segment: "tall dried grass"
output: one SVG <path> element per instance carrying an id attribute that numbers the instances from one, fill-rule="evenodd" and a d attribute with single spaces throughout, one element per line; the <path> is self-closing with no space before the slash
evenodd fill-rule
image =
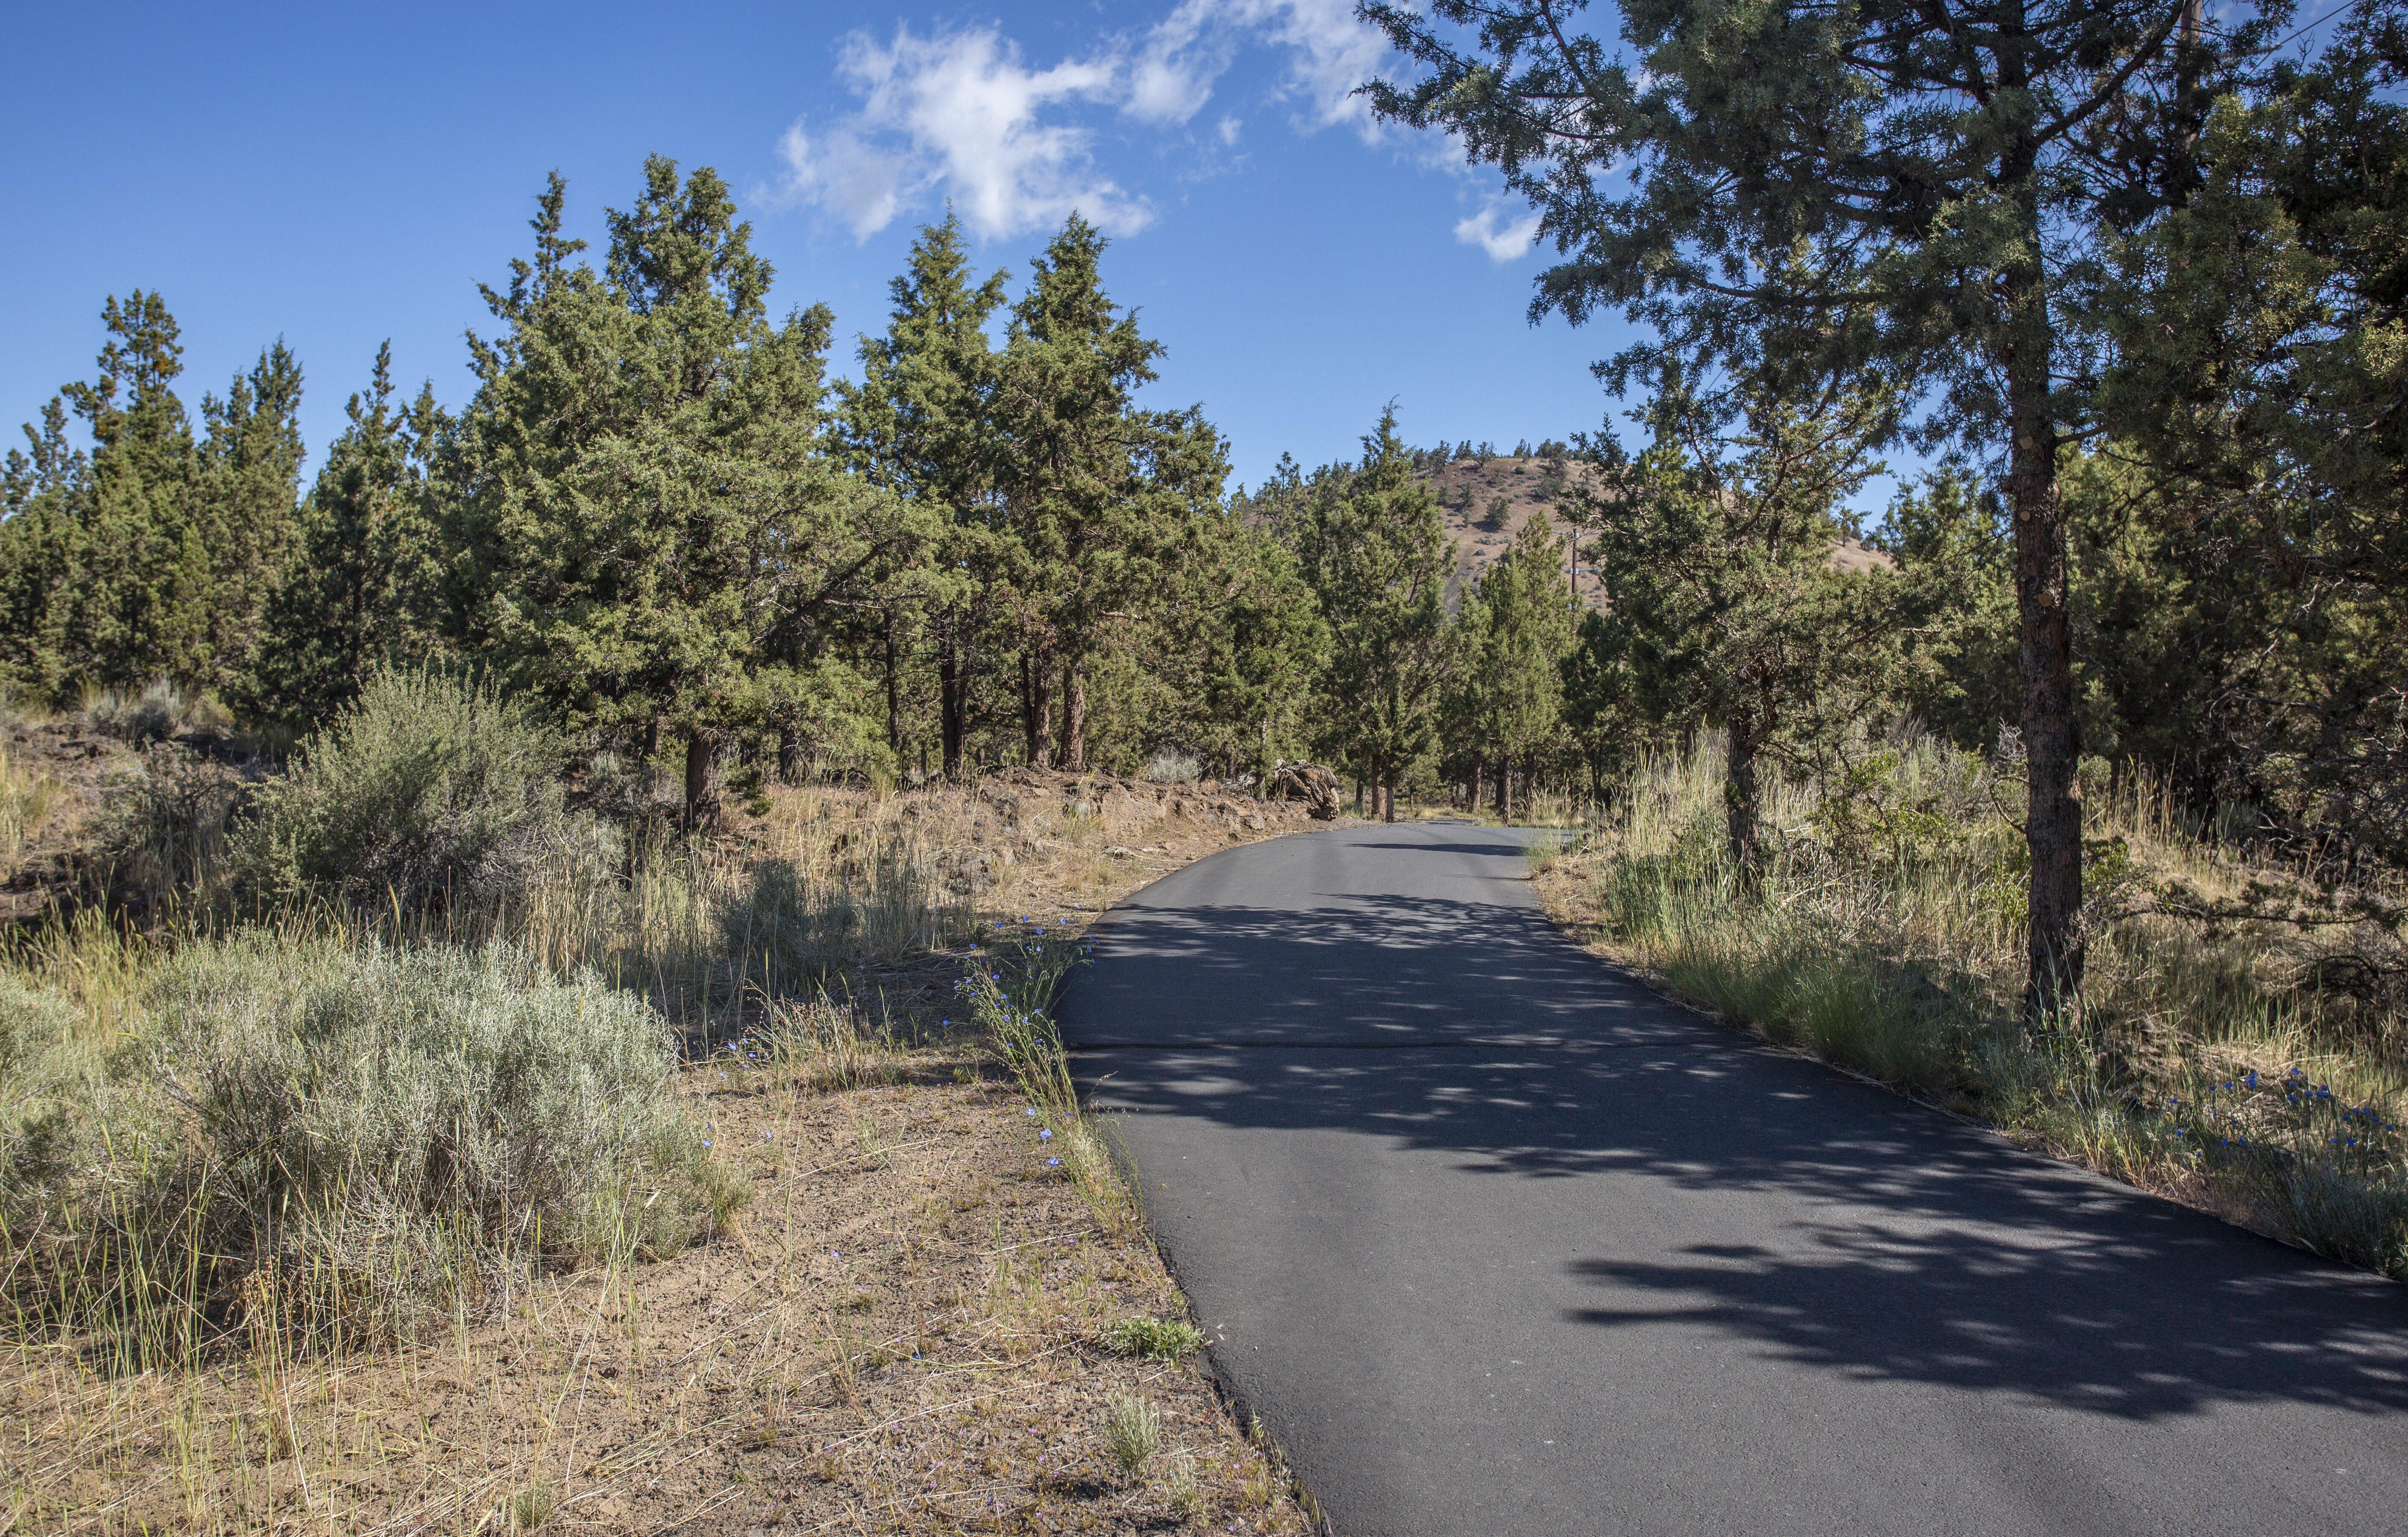
<path id="1" fill-rule="evenodd" d="M 2338 957 L 2403 959 L 2402 936 L 2375 902 L 2345 920 L 2311 926 L 2259 920 L 2198 921 L 2201 909 L 2270 908 L 2267 892 L 2308 889 L 2294 874 L 2186 823 L 2161 793 L 2094 772 L 2088 807 L 2090 943 L 2080 1031 L 2022 1022 L 2024 852 L 2013 821 L 2014 768 L 1925 740 L 1866 743 L 1829 784 L 1770 780 L 1762 814 L 1773 849 L 1762 888 L 1744 891 L 1727 857 L 1719 745 L 1710 738 L 1695 749 L 1650 757 L 1630 775 L 1608 815 L 1566 863 L 1582 877 L 1586 909 L 1608 941 L 1681 992 L 1765 1032 L 1905 1088 L 2025 1131 L 2106 1171 L 2188 1193 L 2336 1258 L 2408 1279 L 2408 1041 L 2395 1009 L 2376 994 L 2325 985 Z"/>
<path id="2" fill-rule="evenodd" d="M 59 797 L 59 782 L 50 775 L 29 771 L 19 765 L 4 745 L 0 745 L 0 880 L 14 875 L 29 841 L 39 834 Z"/>

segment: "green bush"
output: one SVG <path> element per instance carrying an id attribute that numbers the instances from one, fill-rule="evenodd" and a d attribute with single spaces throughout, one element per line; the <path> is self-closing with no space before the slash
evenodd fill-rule
<path id="1" fill-rule="evenodd" d="M 384 672 L 371 679 L 357 698 L 301 745 L 288 773 L 262 788 L 251 814 L 232 835 L 231 856 L 239 885 L 253 898 L 272 902 L 311 895 L 338 897 L 363 906 L 409 911 L 492 905 L 519 896 L 548 866 L 594 862 L 612 855 L 603 830 L 566 812 L 559 778 L 564 754 L 558 737 L 526 706 L 482 686 L 434 673 Z"/>
<path id="2" fill-rule="evenodd" d="M 409 1338 L 437 1319 L 486 1311 L 534 1270 L 672 1253 L 713 1228 L 735 1199 L 697 1118 L 675 1096 L 676 1054 L 656 1011 L 590 974 L 559 981 L 514 947 L 356 950 L 256 931 L 231 941 L 195 945 L 163 964 L 145 997 L 145 1021 L 94 1082 L 0 1130 L 0 1264 L 19 1327 L 109 1327 L 150 1355 L 179 1353 L 230 1325 L 316 1344 Z"/>

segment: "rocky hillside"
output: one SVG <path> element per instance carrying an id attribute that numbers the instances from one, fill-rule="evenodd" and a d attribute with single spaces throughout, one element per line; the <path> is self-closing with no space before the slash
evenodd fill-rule
<path id="1" fill-rule="evenodd" d="M 1449 584 L 1449 600 L 1509 550 L 1526 523 L 1533 516 L 1545 517 L 1559 536 L 1571 532 L 1559 505 L 1566 491 L 1593 483 L 1591 468 L 1568 460 L 1501 456 L 1456 459 L 1435 470 L 1416 472 L 1436 490 L 1443 513 L 1447 534 L 1456 546 L 1456 566 Z M 1860 570 L 1891 563 L 1888 556 L 1852 539 L 1842 539 L 1832 558 L 1842 570 Z M 1584 565 L 1576 578 L 1579 595 L 1586 607 L 1602 606 L 1602 584 L 1595 569 Z"/>

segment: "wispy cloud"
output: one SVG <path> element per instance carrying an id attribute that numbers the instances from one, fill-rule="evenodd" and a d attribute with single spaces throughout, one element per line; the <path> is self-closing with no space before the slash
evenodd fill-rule
<path id="1" fill-rule="evenodd" d="M 966 221 L 982 235 L 1006 235 L 1056 221 L 1075 209 L 1107 231 L 1128 234 L 1153 218 L 1144 203 L 1094 169 L 1088 132 L 1073 123 L 1045 121 L 1047 109 L 1069 103 L 1111 99 L 1125 91 L 1117 60 L 1068 60 L 1040 71 L 1025 65 L 1016 46 L 992 28 L 922 37 L 904 27 L 885 45 L 855 33 L 843 46 L 838 71 L 862 106 L 835 128 L 814 138 L 798 122 L 780 146 L 790 169 L 790 191 L 837 215 L 866 239 L 934 188 L 953 197 Z"/>
<path id="2" fill-rule="evenodd" d="M 1482 247 L 1492 261 L 1502 265 L 1528 252 L 1536 237 L 1540 223 L 1539 215 L 1527 212 L 1508 220 L 1512 206 L 1504 198 L 1491 196 L 1477 212 L 1455 223 L 1454 233 L 1459 242 Z"/>
<path id="3" fill-rule="evenodd" d="M 1381 132 L 1354 90 L 1381 68 L 1385 54 L 1383 37 L 1354 18 L 1351 0 L 1184 0 L 1142 35 L 1103 37 L 1091 53 L 1036 68 L 1013 41 L 993 26 L 920 36 L 901 25 L 886 43 L 854 33 L 842 43 L 837 74 L 859 106 L 823 127 L 799 120 L 781 140 L 788 197 L 816 206 L 865 239 L 912 209 L 945 196 L 982 237 L 1008 237 L 1054 223 L 1074 210 L 1111 233 L 1134 233 L 1154 218 L 1146 199 L 1102 174 L 1094 162 L 1092 115 L 1097 109 L 1155 127 L 1184 128 L 1202 111 L 1240 48 L 1255 43 L 1285 50 L 1279 92 L 1302 129 L 1347 125 L 1370 141 Z M 1211 131 L 1224 148 L 1236 144 L 1240 120 L 1225 113 Z"/>

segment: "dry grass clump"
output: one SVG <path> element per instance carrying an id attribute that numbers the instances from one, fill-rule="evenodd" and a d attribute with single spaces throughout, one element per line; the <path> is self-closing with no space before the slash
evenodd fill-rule
<path id="1" fill-rule="evenodd" d="M 60 786 L 53 776 L 23 768 L 4 746 L 0 746 L 0 881 L 13 876 L 30 840 L 37 836 L 58 797 Z"/>
<path id="2" fill-rule="evenodd" d="M 194 731 L 222 732 L 231 727 L 231 716 L 216 699 L 207 695 L 189 695 L 165 679 L 158 679 L 132 697 L 114 691 L 91 690 L 80 701 L 80 711 L 93 729 L 140 747 L 165 740 L 180 733 Z"/>
<path id="3" fill-rule="evenodd" d="M 1763 821 L 1779 835 L 1761 891 L 1744 891 L 1727 859 L 1718 751 L 1710 740 L 1701 750 L 1652 758 L 1634 773 L 1607 822 L 1541 876 L 1556 912 L 1686 996 L 1787 1042 L 2014 1130 L 2111 1173 L 2197 1199 L 2329 1256 L 2408 1280 L 2408 1033 L 2376 990 L 2325 986 L 2340 957 L 2404 956 L 2397 920 L 2379 900 L 2315 926 L 2283 922 L 2269 892 L 2311 896 L 2305 883 L 2179 824 L 2162 799 L 2100 780 L 2089 801 L 2091 941 L 2082 1030 L 2024 1027 L 2018 1014 L 2025 962 L 2023 843 L 2008 815 L 2014 769 L 1925 740 L 1867 748 L 1837 784 L 1770 783 Z"/>

